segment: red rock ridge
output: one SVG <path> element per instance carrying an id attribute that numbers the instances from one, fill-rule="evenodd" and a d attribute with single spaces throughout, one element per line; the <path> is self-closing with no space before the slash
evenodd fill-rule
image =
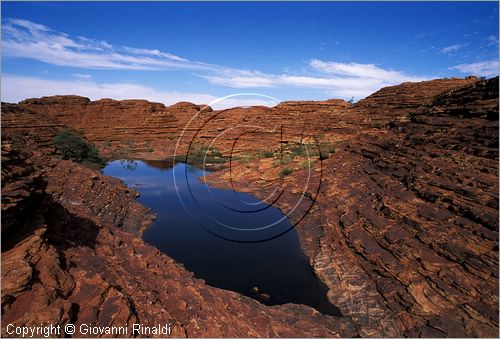
<path id="1" fill-rule="evenodd" d="M 38 307 L 53 307 L 63 316 L 53 321 L 118 321 L 131 323 L 138 319 L 149 323 L 157 319 L 174 319 L 178 324 L 175 334 L 194 336 L 277 336 L 312 335 L 411 336 L 498 337 L 498 78 L 488 80 L 468 79 L 443 79 L 388 87 L 353 105 L 341 100 L 318 102 L 286 102 L 273 107 L 237 108 L 208 112 L 188 128 L 187 141 L 196 133 L 197 141 L 206 142 L 237 123 L 267 127 L 239 140 L 239 153 L 263 150 L 282 141 L 294 143 L 312 134 L 336 147 L 328 158 L 313 164 L 311 182 L 321 182 L 320 192 L 313 207 L 297 228 L 302 246 L 317 274 L 329 288 L 328 298 L 344 313 L 340 319 L 323 316 L 303 306 L 267 307 L 237 294 L 208 287 L 158 251 L 144 244 L 138 236 L 117 227 L 121 222 L 134 230 L 146 221 L 140 217 L 148 213 L 132 201 L 134 194 L 116 182 L 98 175 L 96 182 L 104 182 L 104 197 L 113 195 L 121 205 L 129 201 L 127 209 L 112 206 L 106 215 L 103 197 L 95 195 L 93 171 L 59 160 L 35 160 L 34 170 L 9 179 L 10 165 L 6 167 L 6 190 L 10 208 L 18 195 L 35 198 L 44 191 L 63 207 L 51 219 L 56 226 L 40 226 L 28 236 L 29 242 L 16 242 L 2 254 L 2 266 L 26 260 L 22 273 L 4 277 L 10 292 L 2 295 L 3 316 L 9 319 L 40 320 L 29 313 L 21 314 L 31 300 L 49 300 Z M 18 105 L 2 105 L 3 136 L 11 139 L 25 133 L 28 139 L 39 138 L 38 144 L 50 144 L 50 137 L 60 128 L 72 128 L 82 133 L 107 155 L 156 159 L 172 154 L 184 125 L 201 107 L 183 102 L 169 107 L 143 101 L 93 101 L 79 97 L 52 97 L 26 100 Z M 313 197 L 312 192 L 302 193 L 301 188 L 308 178 L 308 170 L 301 167 L 304 157 L 298 156 L 287 164 L 280 164 L 272 158 L 254 157 L 246 162 L 235 160 L 230 171 L 215 172 L 210 181 L 226 186 L 230 177 L 238 190 L 250 191 L 262 198 L 279 183 L 285 191 L 277 206 L 286 211 L 300 196 Z M 71 237 L 71 227 L 59 219 L 66 212 L 93 222 L 98 228 L 95 246 L 60 244 L 61 238 Z M 31 287 L 39 258 L 54 258 L 43 267 L 54 267 L 58 279 L 48 275 Z M 239 131 L 235 130 L 223 136 L 217 146 L 225 153 L 229 152 Z M 35 185 L 46 162 L 63 175 L 42 175 L 47 181 L 47 188 Z M 279 173 L 287 165 L 294 171 L 280 182 Z M 6 148 L 6 159 L 20 157 L 18 151 Z M 98 308 L 85 303 L 86 299 L 97 300 Z M 258 331 L 251 324 L 254 319 L 263 327 Z M 215 299 L 220 308 L 207 308 Z M 17 182 L 35 183 L 27 189 Z M 1 271 L 14 274 L 11 265 Z M 82 181 L 81 191 L 71 190 Z M 96 229 L 84 220 L 83 225 Z M 34 250 L 37 256 L 26 255 Z"/>

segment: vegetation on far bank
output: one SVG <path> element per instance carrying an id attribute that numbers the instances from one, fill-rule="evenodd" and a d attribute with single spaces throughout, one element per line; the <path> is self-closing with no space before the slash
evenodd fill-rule
<path id="1" fill-rule="evenodd" d="M 225 156 L 218 150 L 214 147 L 192 145 L 189 153 L 187 159 L 189 163 L 198 163 L 213 164 L 217 164 L 224 163 L 230 160 L 230 158 Z"/>
<path id="2" fill-rule="evenodd" d="M 283 179 L 294 172 L 310 168 L 317 162 L 328 159 L 332 154 L 336 152 L 335 143 L 323 140 L 315 142 L 303 142 L 299 143 L 291 142 L 284 142 L 280 145 L 274 148 L 265 149 L 258 152 L 245 152 L 239 153 L 232 159 L 239 161 L 242 165 L 255 160 L 264 159 L 271 159 L 273 167 L 280 169 L 278 173 L 279 178 Z"/>
<path id="3" fill-rule="evenodd" d="M 78 163 L 84 163 L 101 166 L 105 165 L 105 160 L 100 157 L 97 148 L 86 140 L 76 132 L 71 130 L 62 130 L 54 137 L 53 143 L 57 151 L 61 154 L 63 159 L 67 160 L 71 160 Z"/>
<path id="4" fill-rule="evenodd" d="M 258 152 L 252 154 L 248 153 L 240 154 L 233 159 L 240 160 L 243 164 L 255 159 L 270 158 L 275 159 L 274 164 L 277 165 L 285 165 L 297 158 L 305 158 L 307 162 L 313 163 L 319 160 L 323 161 L 329 158 L 331 154 L 335 153 L 336 150 L 334 146 L 331 142 L 305 143 L 291 143 L 286 143 L 275 149 L 271 149 Z"/>

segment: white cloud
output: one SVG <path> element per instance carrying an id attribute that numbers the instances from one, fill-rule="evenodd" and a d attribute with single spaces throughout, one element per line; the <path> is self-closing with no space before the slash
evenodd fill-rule
<path id="1" fill-rule="evenodd" d="M 201 77 L 205 79 L 214 84 L 219 85 L 236 88 L 243 88 L 274 87 L 276 84 L 274 76 L 261 73 L 257 71 L 245 71 L 229 69 L 222 69 L 214 75 L 202 75 Z"/>
<path id="2" fill-rule="evenodd" d="M 310 66 L 315 69 L 323 72 L 340 76 L 360 78 L 376 79 L 380 82 L 393 83 L 399 83 L 407 81 L 420 81 L 425 78 L 419 77 L 413 77 L 405 75 L 403 73 L 396 71 L 383 69 L 373 64 L 346 63 L 332 62 L 326 62 L 316 59 L 310 60 Z"/>
<path id="3" fill-rule="evenodd" d="M 3 35 L 2 48 L 3 56 L 27 58 L 59 66 L 68 66 L 77 68 L 98 69 L 158 70 L 171 69 L 208 69 L 214 66 L 197 62 L 193 62 L 169 53 L 164 53 L 157 50 L 142 49 L 127 47 L 115 47 L 106 42 L 83 37 L 70 38 L 67 34 L 51 30 L 49 27 L 20 19 L 7 19 L 2 25 Z"/>
<path id="4" fill-rule="evenodd" d="M 310 69 L 316 73 L 313 75 L 266 74 L 261 72 L 243 71 L 227 69 L 222 71 L 216 75 L 206 75 L 201 76 L 214 84 L 237 88 L 244 88 L 289 86 L 305 88 L 316 88 L 325 90 L 334 97 L 347 98 L 353 97 L 360 99 L 374 92 L 382 87 L 410 81 L 421 81 L 429 78 L 408 76 L 400 72 L 390 70 L 386 70 L 372 64 L 327 62 L 315 59 L 309 62 Z"/>
<path id="5" fill-rule="evenodd" d="M 455 52 L 464 47 L 466 46 L 462 44 L 454 44 L 449 46 L 448 46 L 441 49 L 440 50 L 439 52 L 442 54 L 450 54 Z"/>
<path id="6" fill-rule="evenodd" d="M 73 73 L 75 74 L 70 74 L 73 76 L 79 79 L 84 80 L 89 80 L 93 77 L 91 75 L 87 74 Z"/>
<path id="7" fill-rule="evenodd" d="M 18 102 L 27 98 L 57 95 L 77 95 L 88 97 L 92 100 L 97 100 L 103 98 L 110 98 L 118 100 L 131 99 L 143 99 L 155 102 L 159 102 L 169 105 L 182 101 L 192 102 L 198 104 L 208 104 L 219 98 L 213 95 L 202 93 L 196 93 L 158 90 L 148 86 L 130 83 L 97 83 L 87 78 L 83 80 L 66 81 L 62 80 L 50 80 L 33 77 L 25 77 L 9 75 L 4 75 L 1 79 L 1 98 L 2 102 Z M 216 109 L 222 109 L 240 106 L 251 106 L 255 105 L 274 106 L 277 102 L 273 100 L 265 98 L 261 96 L 243 95 L 219 101 L 212 107 Z"/>
<path id="8" fill-rule="evenodd" d="M 466 64 L 462 64 L 455 66 L 451 67 L 451 69 L 456 69 L 463 73 L 472 74 L 478 76 L 492 77 L 499 74 L 499 65 L 498 60 L 488 60 L 490 61 L 485 61 L 474 63 Z"/>
<path id="9" fill-rule="evenodd" d="M 301 74 L 268 74 L 258 71 L 235 69 L 213 64 L 193 61 L 155 49 L 147 49 L 124 46 L 117 47 L 103 41 L 82 37 L 70 38 L 67 34 L 55 31 L 46 26 L 20 19 L 6 19 L 2 25 L 3 31 L 2 51 L 4 57 L 15 57 L 32 59 L 54 65 L 85 69 L 142 70 L 193 70 L 201 77 L 216 85 L 237 88 L 260 88 L 283 87 L 313 88 L 322 90 L 333 97 L 360 99 L 385 86 L 398 84 L 402 82 L 425 80 L 429 77 L 416 77 L 407 75 L 401 72 L 382 68 L 374 64 L 344 63 L 314 59 L 309 62 L 309 69 Z M 77 89 L 86 92 L 91 90 L 88 86 L 82 87 L 84 83 L 88 85 L 93 83 L 88 77 L 75 75 L 83 81 L 68 83 L 80 85 Z M 147 91 L 131 92 L 137 97 L 151 98 L 151 94 Z M 51 84 L 65 93 L 71 93 L 64 87 L 57 87 L 61 82 L 51 82 L 47 80 L 47 84 Z M 123 94 L 123 86 L 128 84 L 119 84 L 117 96 Z M 102 83 L 99 88 L 110 92 L 114 87 L 107 88 Z M 18 90 L 32 97 L 36 94 L 26 92 L 24 88 Z M 51 94 L 61 94 L 52 89 Z M 160 97 L 164 98 L 164 93 L 160 93 Z M 149 88 L 141 85 L 141 89 Z M 14 82 L 21 86 L 20 82 Z M 88 96 L 79 92 L 73 92 Z"/>
<path id="10" fill-rule="evenodd" d="M 133 47 L 124 47 L 125 50 L 135 54 L 150 55 L 155 56 L 159 56 L 178 61 L 185 62 L 189 62 L 189 60 L 180 57 L 169 53 L 165 53 L 158 50 L 131 48 Z"/>

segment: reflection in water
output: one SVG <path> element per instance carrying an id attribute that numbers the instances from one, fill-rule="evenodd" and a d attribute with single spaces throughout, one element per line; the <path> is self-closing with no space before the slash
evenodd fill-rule
<path id="1" fill-rule="evenodd" d="M 262 232 L 274 233 L 291 227 L 289 222 L 278 209 L 272 207 L 266 208 L 265 204 L 249 194 L 222 189 L 210 188 L 198 179 L 206 173 L 195 167 L 182 163 L 174 164 L 170 160 L 164 167 L 156 162 L 154 167 L 138 160 L 132 167 L 116 160 L 108 164 L 104 170 L 104 174 L 120 178 L 141 193 L 139 201 L 153 210 L 157 216 L 156 221 L 143 235 L 145 241 L 155 246 L 194 273 L 196 277 L 204 279 L 210 285 L 239 292 L 270 305 L 293 303 L 310 305 L 325 314 L 340 315 L 339 310 L 327 301 L 326 294 L 327 288 L 315 275 L 306 256 L 302 252 L 296 232 L 292 230 L 279 237 L 269 241 L 254 243 L 240 243 L 224 240 L 214 234 L 251 241 L 255 237 L 262 239 Z M 253 213 L 257 209 L 262 211 Z"/>
<path id="2" fill-rule="evenodd" d="M 173 158 L 172 160 L 144 160 L 143 162 L 149 166 L 160 170 L 169 170 L 173 167 L 174 163 L 174 162 Z"/>
<path id="3" fill-rule="evenodd" d="M 120 165 L 125 169 L 131 171 L 135 171 L 137 167 L 138 164 L 139 163 L 133 160 L 119 160 Z"/>

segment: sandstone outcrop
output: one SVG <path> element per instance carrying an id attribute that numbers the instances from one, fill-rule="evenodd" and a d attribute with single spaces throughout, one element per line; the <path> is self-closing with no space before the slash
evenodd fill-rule
<path id="1" fill-rule="evenodd" d="M 212 108 L 188 103 L 180 103 L 167 107 L 160 103 L 152 103 L 145 100 L 128 100 L 118 101 L 110 99 L 91 101 L 87 98 L 76 96 L 54 96 L 37 99 L 28 99 L 19 103 L 18 107 L 23 109 L 27 112 L 37 112 L 46 119 L 71 128 L 82 133 L 84 137 L 93 142 L 100 147 L 102 153 L 116 157 L 123 157 L 132 152 L 137 153 L 141 152 L 157 158 L 168 156 L 174 147 L 180 132 L 179 128 L 185 125 L 190 118 L 202 108 L 208 112 Z"/>
<path id="2" fill-rule="evenodd" d="M 357 104 L 350 110 L 350 117 L 361 119 L 358 127 L 343 135 L 346 139 L 335 144 L 336 151 L 323 161 L 314 163 L 312 171 L 295 166 L 305 158 L 297 158 L 286 165 L 298 169 L 280 183 L 278 177 L 279 169 L 268 159 L 260 159 L 249 164 L 234 164 L 229 172 L 211 174 L 208 181 L 225 187 L 230 179 L 237 190 L 249 191 L 264 199 L 279 185 L 283 193 L 276 205 L 286 212 L 295 205 L 301 195 L 314 196 L 314 187 L 322 187 L 313 208 L 296 228 L 299 233 L 302 245 L 317 273 L 330 288 L 329 299 L 347 316 L 353 319 L 362 336 L 420 336 L 485 337 L 498 336 L 498 78 L 485 81 L 452 81 L 456 87 L 445 93 L 437 90 L 442 81 L 419 84 L 406 84 L 381 90 L 375 96 Z M 410 98 L 416 96 L 418 100 L 397 107 L 401 93 Z M 365 106 L 376 99 L 382 112 L 377 116 L 375 106 Z M 339 124 L 348 128 L 343 116 L 338 113 Z M 302 188 L 309 178 L 312 184 L 306 193 Z M 431 87 L 432 94 L 423 101 L 420 93 L 427 93 Z M 375 117 L 366 124 L 367 114 Z M 303 204 L 306 209 L 309 203 L 307 199 Z"/>
<path id="3" fill-rule="evenodd" d="M 106 177 L 95 171 L 67 161 L 38 156 L 21 151 L 9 141 L 3 141 L 3 163 L 2 198 L 3 218 L 2 231 L 11 231 L 13 223 L 18 231 L 2 237 L 2 336 L 8 336 L 6 325 L 30 326 L 74 323 L 77 329 L 83 324 L 94 326 L 128 326 L 128 336 L 132 336 L 132 324 L 137 323 L 151 327 L 161 324 L 171 324 L 172 336 L 205 336 L 218 337 L 281 336 L 290 337 L 315 335 L 324 337 L 351 336 L 358 334 L 350 319 L 322 315 L 312 308 L 301 305 L 266 306 L 240 294 L 211 287 L 150 245 L 145 244 L 139 236 L 141 229 L 150 223 L 153 216 L 149 210 L 134 201 L 136 193 L 122 184 L 118 179 Z M 96 336 L 76 331 L 75 336 Z M 19 212 L 29 216 L 24 219 L 19 218 Z M 17 214 L 10 213 L 15 203 Z M 28 214 L 26 209 L 28 205 L 34 208 Z M 17 167 L 25 170 L 16 172 Z"/>
<path id="4" fill-rule="evenodd" d="M 92 101 L 81 97 L 65 96 L 26 100 L 16 105 L 2 105 L 2 335 L 7 320 L 25 324 L 40 322 L 111 324 L 174 322 L 174 335 L 182 336 L 399 336 L 498 337 L 498 78 L 483 80 L 471 77 L 464 79 L 443 79 L 386 87 L 354 105 L 339 99 L 320 102 L 285 102 L 272 107 L 236 108 L 218 111 L 185 102 L 170 106 L 138 100 L 115 101 L 107 99 Z M 275 205 L 285 212 L 300 201 L 291 221 L 296 223 L 301 245 L 317 275 L 329 287 L 328 299 L 339 308 L 344 317 L 328 317 L 302 305 L 266 306 L 233 292 L 213 288 L 196 279 L 180 265 L 140 239 L 140 231 L 151 222 L 152 212 L 133 201 L 136 193 L 117 180 L 52 156 L 51 138 L 64 127 L 74 129 L 96 144 L 108 157 L 157 160 L 174 154 L 179 140 L 178 154 L 187 154 L 196 145 L 214 144 L 224 155 L 235 157 L 207 178 L 211 184 L 235 188 L 265 198 L 278 187 L 282 193 Z M 305 142 L 313 152 L 312 160 L 297 146 Z M 188 125 L 190 118 L 201 111 L 200 115 Z"/>

